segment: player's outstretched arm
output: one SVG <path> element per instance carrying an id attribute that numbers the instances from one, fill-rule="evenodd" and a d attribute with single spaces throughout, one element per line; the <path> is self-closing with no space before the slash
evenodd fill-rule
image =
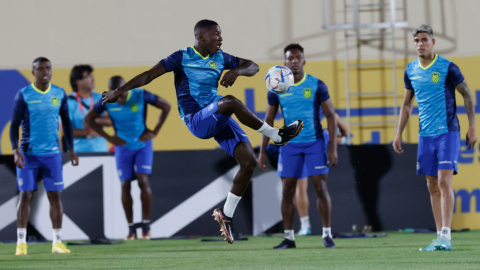
<path id="1" fill-rule="evenodd" d="M 321 106 L 327 120 L 328 129 L 330 137 L 330 148 L 328 152 L 329 166 L 330 167 L 334 166 L 336 165 L 338 161 L 337 146 L 337 141 L 336 137 L 337 131 L 337 123 L 335 114 L 336 114 L 334 109 L 333 104 L 330 98 L 327 99 L 327 100 L 321 103 Z"/>
<path id="2" fill-rule="evenodd" d="M 116 135 L 112 136 L 106 133 L 103 129 L 101 125 L 97 123 L 96 119 L 100 117 L 100 114 L 94 109 L 89 111 L 85 117 L 85 121 L 90 127 L 91 128 L 101 136 L 103 137 L 112 144 L 122 146 L 126 144 L 127 143 Z"/>
<path id="3" fill-rule="evenodd" d="M 160 97 L 157 97 L 157 100 L 153 106 L 161 110 L 161 111 L 158 122 L 153 131 L 146 129 L 139 139 L 141 141 L 147 141 L 157 136 L 166 119 L 169 114 L 171 107 L 170 103 L 164 99 Z"/>
<path id="4" fill-rule="evenodd" d="M 108 103 L 112 103 L 117 101 L 121 94 L 132 89 L 138 88 L 148 84 L 152 81 L 167 72 L 165 68 L 160 62 L 149 70 L 138 75 L 126 83 L 122 86 L 114 90 L 102 93 L 102 104 Z"/>
<path id="5" fill-rule="evenodd" d="M 465 108 L 467 113 L 467 115 L 469 122 L 469 129 L 466 136 L 466 143 L 469 149 L 474 148 L 477 141 L 476 127 L 475 116 L 475 109 L 473 101 L 473 96 L 465 80 L 459 84 L 455 86 L 455 87 L 459 93 L 463 96 Z"/>
<path id="6" fill-rule="evenodd" d="M 258 163 L 260 168 L 265 171 L 269 171 L 266 165 L 266 156 L 267 158 L 266 149 L 270 138 L 264 135 L 262 135 L 261 147 L 260 150 L 258 159 Z M 265 120 L 265 121 L 269 126 L 273 126 L 274 120 L 276 115 L 278 111 L 278 104 L 277 106 L 267 105 Z"/>
<path id="7" fill-rule="evenodd" d="M 248 76 L 246 77 L 254 76 L 259 70 L 259 66 L 255 63 L 253 61 L 241 58 L 239 58 L 239 67 L 235 68 L 231 70 L 226 73 L 225 74 L 220 82 L 221 85 L 227 88 L 230 86 L 232 86 L 238 77 L 239 76 Z"/>
<path id="8" fill-rule="evenodd" d="M 394 139 L 393 145 L 394 151 L 400 154 L 404 152 L 401 146 L 402 140 L 402 134 L 405 127 L 412 112 L 413 106 L 413 101 L 414 93 L 413 89 L 406 89 L 405 87 L 404 94 L 404 99 L 402 105 L 401 104 L 399 123 L 398 128 L 395 140 Z"/>

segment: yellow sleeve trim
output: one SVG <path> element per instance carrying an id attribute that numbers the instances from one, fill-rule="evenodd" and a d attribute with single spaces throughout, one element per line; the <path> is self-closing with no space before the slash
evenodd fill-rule
<path id="1" fill-rule="evenodd" d="M 423 67 L 420 61 L 420 58 L 418 59 L 419 65 L 422 69 L 427 70 L 429 68 L 436 62 L 437 58 L 437 54 L 435 54 L 435 56 L 433 60 L 427 67 Z"/>
<path id="2" fill-rule="evenodd" d="M 42 94 L 46 94 L 50 91 L 51 87 L 51 86 L 50 82 L 48 88 L 44 91 L 41 90 L 36 87 L 34 83 L 31 84 L 31 85 L 34 90 Z"/>
<path id="3" fill-rule="evenodd" d="M 304 82 L 307 76 L 307 73 L 304 73 L 304 78 L 303 76 L 302 80 L 297 83 L 294 83 L 294 86 L 298 86 Z"/>
<path id="4" fill-rule="evenodd" d="M 194 51 L 196 54 L 197 54 L 204 60 L 208 59 L 209 55 L 206 56 L 208 57 L 204 57 L 193 47 L 195 46 L 191 46 L 191 47 Z"/>
<path id="5" fill-rule="evenodd" d="M 130 100 L 133 88 L 132 90 L 128 91 L 128 96 L 127 94 L 126 102 L 128 102 Z"/>

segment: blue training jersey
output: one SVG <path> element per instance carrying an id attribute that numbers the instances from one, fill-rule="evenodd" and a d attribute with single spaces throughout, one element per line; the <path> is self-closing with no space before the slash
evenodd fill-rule
<path id="1" fill-rule="evenodd" d="M 95 111 L 100 114 L 107 110 L 112 123 L 118 137 L 119 137 L 128 143 L 122 146 L 133 150 L 144 147 L 147 143 L 139 141 L 139 137 L 142 135 L 146 128 L 145 124 L 147 111 L 147 104 L 155 105 L 160 97 L 142 89 L 133 89 L 128 92 L 128 95 L 126 101 L 123 105 L 116 103 L 108 103 L 102 106 L 102 100 L 98 101 L 94 106 Z"/>
<path id="2" fill-rule="evenodd" d="M 73 128 L 78 129 L 87 129 L 83 124 L 85 116 L 90 108 L 90 97 L 85 98 L 80 100 L 83 104 L 84 112 L 81 111 L 80 106 L 76 98 L 75 93 L 72 93 L 68 98 L 69 116 L 72 122 Z M 87 138 L 74 138 L 74 148 L 77 153 L 88 152 L 108 152 L 108 147 L 106 139 L 102 137 L 94 137 L 89 139 Z M 102 95 L 95 92 L 91 92 L 93 99 L 94 103 L 102 99 Z"/>
<path id="3" fill-rule="evenodd" d="M 239 58 L 229 55 L 221 50 L 216 54 L 211 54 L 206 57 L 204 57 L 199 53 L 192 46 L 174 53 L 159 62 L 165 67 L 167 72 L 173 71 L 175 75 L 175 85 L 179 112 L 182 119 L 186 124 L 189 121 L 190 117 L 207 105 L 223 97 L 217 94 L 218 90 L 218 82 L 224 69 L 233 69 L 239 66 Z"/>
<path id="4" fill-rule="evenodd" d="M 419 135 L 423 137 L 430 136 L 434 136 L 453 131 L 459 131 L 460 129 L 456 113 L 455 86 L 462 82 L 464 78 L 457 65 L 443 57 L 436 55 L 431 64 L 425 68 L 421 66 L 420 59 L 414 60 L 407 65 L 404 75 L 405 88 L 409 90 L 413 90 L 418 104 L 419 112 Z"/>
<path id="5" fill-rule="evenodd" d="M 329 99 L 330 98 L 327 86 L 320 80 L 306 73 L 303 79 L 292 87 L 289 92 L 279 95 L 269 91 L 268 94 L 268 104 L 272 106 L 276 106 L 280 105 L 282 110 L 286 125 L 300 119 L 303 121 L 304 125 L 303 129 L 298 136 L 291 140 L 290 143 L 297 143 L 314 142 L 320 139 L 324 139 L 320 119 L 320 111 L 321 103 Z"/>
<path id="6" fill-rule="evenodd" d="M 61 116 L 67 143 L 67 149 L 73 148 L 73 129 L 68 114 L 67 96 L 64 90 L 57 86 L 50 84 L 46 91 L 42 91 L 36 88 L 33 83 L 21 89 L 17 94 L 14 101 L 14 106 L 10 134 L 11 142 L 13 149 L 18 148 L 19 130 L 20 123 L 22 127 L 22 136 L 20 149 L 22 153 L 32 155 L 37 155 L 56 154 L 60 152 L 58 140 L 59 124 L 59 116 Z"/>

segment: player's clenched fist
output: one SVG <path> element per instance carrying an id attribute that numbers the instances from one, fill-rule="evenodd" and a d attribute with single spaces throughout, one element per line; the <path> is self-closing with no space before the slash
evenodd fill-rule
<path id="1" fill-rule="evenodd" d="M 400 137 L 396 137 L 393 143 L 393 147 L 395 152 L 399 154 L 402 154 L 403 152 L 402 145 L 401 147 L 402 139 Z"/>

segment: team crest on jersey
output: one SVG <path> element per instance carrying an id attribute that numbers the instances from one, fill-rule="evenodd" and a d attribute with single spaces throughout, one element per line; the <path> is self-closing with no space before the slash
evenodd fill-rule
<path id="1" fill-rule="evenodd" d="M 136 112 L 138 112 L 138 105 L 135 103 L 131 104 L 130 107 L 131 111 L 135 113 Z"/>
<path id="2" fill-rule="evenodd" d="M 434 83 L 438 83 L 440 79 L 440 73 L 438 72 L 432 72 L 431 77 L 432 82 Z"/>
<path id="3" fill-rule="evenodd" d="M 217 68 L 218 70 L 218 68 L 215 61 L 211 61 L 208 63 L 210 67 L 216 70 Z"/>
<path id="4" fill-rule="evenodd" d="M 307 88 L 303 90 L 304 97 L 308 99 L 312 96 L 312 90 L 309 88 Z"/>
<path id="5" fill-rule="evenodd" d="M 52 100 L 51 98 L 53 106 L 58 106 L 59 105 L 59 101 L 58 97 L 52 97 Z"/>

